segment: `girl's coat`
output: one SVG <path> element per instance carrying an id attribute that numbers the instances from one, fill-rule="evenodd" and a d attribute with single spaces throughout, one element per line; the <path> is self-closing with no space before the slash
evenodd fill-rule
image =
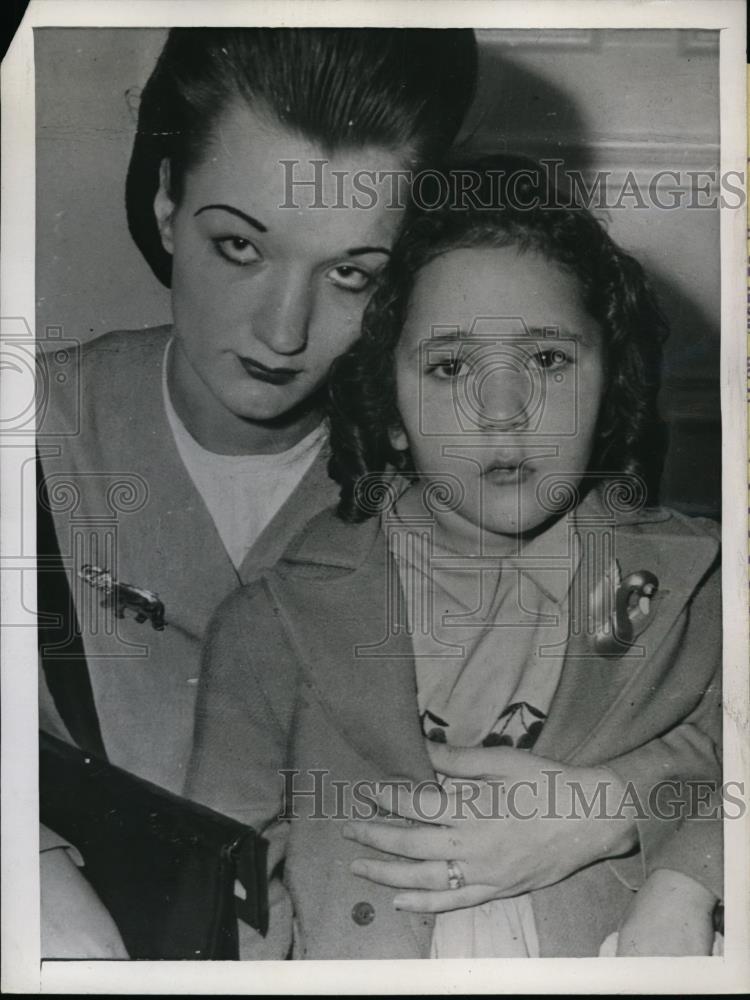
<path id="1" fill-rule="evenodd" d="M 413 657 L 400 590 L 387 582 L 396 579 L 379 519 L 357 526 L 346 525 L 327 510 L 313 520 L 273 570 L 227 599 L 209 627 L 188 793 L 195 799 L 267 831 L 271 868 L 284 856 L 284 886 L 274 885 L 272 927 L 268 940 L 246 939 L 243 957 L 284 958 L 292 935 L 292 909 L 297 926 L 295 958 L 415 958 L 429 955 L 431 917 L 394 911 L 395 890 L 354 877 L 348 869 L 353 858 L 379 854 L 339 835 L 353 783 L 401 778 L 435 779 L 418 720 Z M 646 629 L 623 657 L 598 656 L 585 629 L 569 638 L 561 680 L 534 754 L 586 767 L 605 763 L 631 786 L 648 815 L 638 821 L 642 851 L 629 858 L 600 862 L 532 895 L 542 956 L 596 955 L 605 937 L 616 929 L 633 892 L 657 866 L 682 870 L 722 895 L 721 826 L 715 819 L 665 820 L 655 817 L 649 793 L 657 782 L 671 779 L 722 780 L 716 749 L 721 737 L 721 624 L 717 526 L 664 509 L 616 518 L 616 557 L 624 575 L 646 569 L 659 579 L 659 594 Z M 613 518 L 589 498 L 593 532 L 611 531 Z M 284 786 L 304 792 L 286 803 L 298 817 L 280 822 Z M 595 585 L 597 571 L 584 551 L 580 580 Z M 343 808 L 333 781 L 344 782 L 346 804 Z"/>

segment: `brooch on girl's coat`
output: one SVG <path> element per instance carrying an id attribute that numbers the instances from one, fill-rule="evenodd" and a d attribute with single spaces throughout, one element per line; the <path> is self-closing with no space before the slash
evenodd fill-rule
<path id="1" fill-rule="evenodd" d="M 641 570 L 631 573 L 623 580 L 617 560 L 613 560 L 610 570 L 604 574 L 592 597 L 592 612 L 594 624 L 594 646 L 599 655 L 622 656 L 651 622 L 653 616 L 653 601 L 659 586 L 657 577 L 649 571 Z"/>
<path id="2" fill-rule="evenodd" d="M 135 612 L 135 621 L 141 623 L 150 620 L 154 630 L 163 630 L 165 626 L 164 613 L 164 605 L 155 592 L 116 581 L 107 570 L 90 564 L 85 564 L 79 569 L 78 577 L 106 595 L 101 607 L 114 607 L 117 618 L 124 618 L 126 609 Z"/>

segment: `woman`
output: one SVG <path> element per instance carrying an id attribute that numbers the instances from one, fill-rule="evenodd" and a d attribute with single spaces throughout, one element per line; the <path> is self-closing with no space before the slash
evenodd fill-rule
<path id="1" fill-rule="evenodd" d="M 320 398 L 330 363 L 354 341 L 373 279 L 385 262 L 403 212 L 393 179 L 444 151 L 454 138 L 472 95 L 477 63 L 472 31 L 329 29 L 173 29 L 143 95 L 126 189 L 130 232 L 159 280 L 172 288 L 173 326 L 111 333 L 86 344 L 72 360 L 76 376 L 53 386 L 39 431 L 40 456 L 61 552 L 66 559 L 85 650 L 101 740 L 111 762 L 177 793 L 181 793 L 191 745 L 202 633 L 213 609 L 232 589 L 272 564 L 308 518 L 335 500 L 335 486 L 328 480 Z M 40 683 L 40 713 L 43 729 L 80 741 L 73 698 L 63 670 Z"/>

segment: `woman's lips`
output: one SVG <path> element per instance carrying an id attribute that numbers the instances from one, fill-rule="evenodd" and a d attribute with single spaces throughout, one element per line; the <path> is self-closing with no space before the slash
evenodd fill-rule
<path id="1" fill-rule="evenodd" d="M 283 367 L 272 368 L 264 365 L 250 358 L 239 357 L 239 360 L 246 373 L 254 379 L 275 385 L 284 385 L 289 383 L 300 373 L 300 369 L 287 368 Z"/>

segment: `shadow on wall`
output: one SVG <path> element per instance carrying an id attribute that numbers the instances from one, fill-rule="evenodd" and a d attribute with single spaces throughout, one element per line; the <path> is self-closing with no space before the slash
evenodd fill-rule
<path id="1" fill-rule="evenodd" d="M 502 152 L 527 155 L 536 159 L 547 157 L 564 157 L 567 167 L 585 171 L 595 165 L 592 150 L 585 140 L 589 130 L 585 112 L 576 98 L 551 80 L 535 72 L 496 48 L 483 45 L 480 49 L 478 85 L 476 99 L 456 143 L 457 152 L 466 153 L 495 153 Z"/>
<path id="2" fill-rule="evenodd" d="M 668 228 L 674 219 L 654 218 L 655 208 L 642 212 L 622 210 L 605 221 L 615 238 L 642 260 L 650 274 L 671 329 L 665 351 L 660 409 L 667 426 L 668 443 L 660 492 L 661 502 L 690 514 L 721 517 L 721 425 L 719 383 L 719 339 L 718 318 L 690 289 L 688 273 L 695 263 L 685 259 L 681 236 Z M 586 173 L 607 167 L 602 158 L 602 145 L 591 141 L 593 123 L 579 99 L 563 87 L 517 61 L 497 47 L 481 47 L 477 98 L 455 146 L 460 155 L 499 153 L 521 154 L 538 159 L 564 159 L 564 168 Z M 704 213 L 694 213 L 680 224 L 702 228 Z M 653 230 L 656 221 L 661 223 L 660 247 L 655 248 Z M 590 51 L 598 45 L 596 32 L 584 41 Z M 718 241 L 713 245 L 703 237 L 707 252 L 719 253 Z M 669 263 L 669 242 L 675 248 L 672 269 Z M 550 66 L 559 55 L 550 47 Z M 615 167 L 623 172 L 622 152 Z M 681 268 L 676 267 L 676 254 L 682 253 Z M 616 122 L 612 122 L 612 134 L 616 136 Z M 654 267 L 654 259 L 667 261 Z M 678 279 L 673 268 L 682 272 Z"/>
<path id="3" fill-rule="evenodd" d="M 668 428 L 668 446 L 661 488 L 661 502 L 690 514 L 721 518 L 721 422 L 719 354 L 720 337 L 716 318 L 708 314 L 694 297 L 665 271 L 651 267 L 654 285 L 670 324 L 670 336 L 665 346 L 660 410 Z"/>

